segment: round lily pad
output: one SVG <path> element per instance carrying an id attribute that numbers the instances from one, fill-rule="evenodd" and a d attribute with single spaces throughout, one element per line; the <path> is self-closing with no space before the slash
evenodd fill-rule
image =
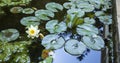
<path id="1" fill-rule="evenodd" d="M 78 25 L 77 28 L 77 33 L 80 35 L 86 35 L 90 36 L 98 34 L 98 28 L 97 28 L 94 26 L 90 24 L 81 24 L 83 25 Z"/>
<path id="2" fill-rule="evenodd" d="M 74 14 L 78 16 L 76 17 L 83 17 L 85 14 L 85 12 L 80 9 L 73 8 L 71 9 L 70 9 L 66 12 L 69 14 Z"/>
<path id="3" fill-rule="evenodd" d="M 13 13 L 21 13 L 23 9 L 22 7 L 14 7 L 10 9 L 10 12 Z"/>
<path id="4" fill-rule="evenodd" d="M 102 37 L 96 35 L 94 36 L 84 36 L 82 39 L 84 44 L 90 48 L 95 50 L 99 50 L 104 47 L 105 43 L 104 45 L 104 39 L 103 41 Z"/>
<path id="5" fill-rule="evenodd" d="M 34 10 L 31 8 L 27 8 L 23 9 L 22 13 L 26 14 L 30 14 L 34 13 Z"/>
<path id="6" fill-rule="evenodd" d="M 48 34 L 50 35 L 46 35 L 43 39 L 41 44 L 47 49 L 58 49 L 62 47 L 64 45 L 65 41 L 63 38 L 64 37 L 61 37 L 55 34 Z"/>
<path id="7" fill-rule="evenodd" d="M 59 33 L 65 31 L 66 31 L 67 28 L 66 23 L 62 22 L 58 23 L 58 20 L 50 20 L 52 21 L 48 21 L 48 23 L 46 25 L 46 29 L 51 33 Z M 51 24 L 52 24 L 52 25 L 51 26 Z"/>
<path id="8" fill-rule="evenodd" d="M 15 40 L 19 37 L 19 31 L 15 29 L 4 29 L 6 30 L 2 30 L 0 33 L 0 40 L 4 42 L 7 42 Z"/>
<path id="9" fill-rule="evenodd" d="M 54 17 L 54 13 L 52 11 L 48 10 L 38 10 L 35 12 L 35 16 L 42 20 L 50 20 L 49 16 L 50 17 Z"/>
<path id="10" fill-rule="evenodd" d="M 75 4 L 74 4 L 70 2 L 67 2 L 62 5 L 67 9 L 74 8 L 75 8 Z"/>
<path id="11" fill-rule="evenodd" d="M 21 19 L 20 23 L 25 26 L 35 25 L 39 25 L 40 23 L 40 19 L 37 19 L 39 18 L 32 16 L 28 16 L 30 17 L 25 17 Z"/>
<path id="12" fill-rule="evenodd" d="M 45 7 L 49 10 L 53 12 L 58 12 L 57 9 L 59 10 L 63 10 L 63 6 L 60 4 L 53 2 L 49 2 L 51 3 L 47 3 Z"/>
<path id="13" fill-rule="evenodd" d="M 83 54 L 86 49 L 86 47 L 83 43 L 78 41 L 79 40 L 71 39 L 69 40 L 65 43 L 65 51 L 69 53 L 70 54 L 75 55 L 79 55 Z"/>
<path id="14" fill-rule="evenodd" d="M 81 3 L 76 6 L 82 10 L 82 11 L 89 12 L 93 11 L 95 9 L 93 5 L 88 3 Z"/>

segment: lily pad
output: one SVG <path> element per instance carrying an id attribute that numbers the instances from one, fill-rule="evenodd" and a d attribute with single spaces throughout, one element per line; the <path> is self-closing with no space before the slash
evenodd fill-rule
<path id="1" fill-rule="evenodd" d="M 21 13 L 23 9 L 22 7 L 14 7 L 10 9 L 10 12 L 13 13 Z"/>
<path id="2" fill-rule="evenodd" d="M 25 26 L 35 25 L 39 25 L 40 23 L 40 19 L 34 16 L 28 16 L 30 17 L 25 17 L 20 20 L 20 23 Z"/>
<path id="3" fill-rule="evenodd" d="M 46 25 L 46 29 L 51 33 L 59 33 L 65 31 L 66 31 L 67 28 L 66 23 L 62 22 L 58 23 L 58 20 L 53 20 L 49 21 Z M 51 26 L 51 24 L 52 24 L 52 25 Z"/>
<path id="4" fill-rule="evenodd" d="M 84 22 L 87 24 L 94 24 L 95 22 L 96 21 L 92 18 L 86 17 L 85 19 L 84 17 Z"/>
<path id="5" fill-rule="evenodd" d="M 35 12 L 35 16 L 42 20 L 50 20 L 49 16 L 50 17 L 54 17 L 54 13 L 52 11 L 48 10 L 38 10 Z"/>
<path id="6" fill-rule="evenodd" d="M 15 29 L 4 29 L 6 30 L 2 30 L 0 33 L 0 40 L 4 42 L 7 42 L 16 40 L 19 36 L 19 31 Z"/>
<path id="7" fill-rule="evenodd" d="M 70 54 L 75 55 L 79 55 L 83 54 L 86 49 L 86 44 L 85 46 L 82 42 L 78 42 L 80 41 L 73 39 L 68 40 L 65 44 L 65 51 L 69 53 Z"/>
<path id="8" fill-rule="evenodd" d="M 26 14 L 30 14 L 34 13 L 34 10 L 31 8 L 27 8 L 23 9 L 22 13 Z"/>
<path id="9" fill-rule="evenodd" d="M 67 9 L 75 8 L 75 4 L 74 4 L 70 2 L 66 2 L 62 5 Z"/>
<path id="10" fill-rule="evenodd" d="M 93 11 L 95 9 L 94 6 L 88 3 L 81 3 L 76 6 L 82 10 L 82 11 L 89 12 Z"/>
<path id="11" fill-rule="evenodd" d="M 96 13 L 95 11 L 95 16 L 98 16 L 96 17 L 101 16 L 105 15 L 106 14 L 102 11 L 97 11 Z"/>
<path id="12" fill-rule="evenodd" d="M 47 49 L 58 49 L 62 47 L 64 45 L 65 41 L 63 38 L 64 37 L 61 37 L 55 34 L 48 34 L 50 35 L 46 35 L 43 39 L 41 44 Z"/>
<path id="13" fill-rule="evenodd" d="M 77 28 L 77 33 L 80 35 L 86 35 L 90 36 L 98 34 L 98 29 L 94 26 L 90 24 L 81 24 L 83 25 L 78 25 Z"/>
<path id="14" fill-rule="evenodd" d="M 45 7 L 49 10 L 53 12 L 59 12 L 57 11 L 59 10 L 63 10 L 63 6 L 60 4 L 53 2 L 49 2 L 51 3 L 47 3 Z M 58 10 L 57 10 L 57 9 L 58 9 Z"/>
<path id="15" fill-rule="evenodd" d="M 80 9 L 73 8 L 71 9 L 70 9 L 66 12 L 69 14 L 74 14 L 78 16 L 76 17 L 83 17 L 85 14 L 85 12 Z"/>
<path id="16" fill-rule="evenodd" d="M 95 35 L 97 36 L 91 36 L 91 37 L 89 36 L 85 36 L 81 39 L 83 39 L 83 43 L 90 48 L 95 50 L 99 50 L 104 47 L 105 43 L 104 45 L 104 39 L 103 41 L 102 37 Z"/>

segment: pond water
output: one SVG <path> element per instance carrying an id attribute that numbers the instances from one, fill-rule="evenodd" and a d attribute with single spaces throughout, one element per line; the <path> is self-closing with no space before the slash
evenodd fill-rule
<path id="1" fill-rule="evenodd" d="M 78 59 L 81 59 L 77 57 L 79 56 L 74 56 L 69 54 L 65 52 L 63 48 L 60 49 L 56 50 L 55 51 L 55 57 L 53 63 L 101 63 L 101 51 L 90 50 L 87 54 L 87 55 L 84 56 L 81 61 Z M 74 50 L 73 49 L 73 51 L 74 51 Z"/>

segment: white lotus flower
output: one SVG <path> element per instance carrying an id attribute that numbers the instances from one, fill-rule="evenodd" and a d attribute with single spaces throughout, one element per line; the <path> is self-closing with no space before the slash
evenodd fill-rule
<path id="1" fill-rule="evenodd" d="M 40 29 L 39 31 L 38 26 L 33 26 L 32 24 L 29 28 L 28 26 L 28 30 L 26 32 L 28 35 L 28 37 L 34 39 L 34 38 L 39 36 Z"/>

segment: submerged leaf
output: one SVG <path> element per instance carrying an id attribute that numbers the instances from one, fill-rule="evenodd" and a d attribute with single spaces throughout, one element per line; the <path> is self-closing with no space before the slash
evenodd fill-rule
<path id="1" fill-rule="evenodd" d="M 63 9 L 62 5 L 54 2 L 53 2 L 46 4 L 46 6 L 45 7 L 49 10 L 53 12 L 58 12 L 57 9 L 59 10 L 63 10 Z"/>
<path id="2" fill-rule="evenodd" d="M 67 30 L 65 29 L 67 28 L 65 23 L 63 22 L 58 23 L 58 20 L 53 20 L 49 21 L 46 25 L 46 29 L 51 33 L 59 33 Z M 51 26 L 51 24 L 52 24 L 52 25 Z"/>
<path id="3" fill-rule="evenodd" d="M 2 30 L 0 33 L 0 40 L 4 42 L 7 42 L 16 40 L 19 36 L 19 31 L 15 29 L 5 29 L 7 30 Z"/>
<path id="4" fill-rule="evenodd" d="M 52 11 L 46 10 L 38 10 L 35 12 L 35 16 L 42 20 L 50 20 L 49 16 L 50 17 L 54 17 L 54 13 Z"/>
<path id="5" fill-rule="evenodd" d="M 27 8 L 23 9 L 22 13 L 26 14 L 30 14 L 34 13 L 34 10 L 31 8 Z"/>
<path id="6" fill-rule="evenodd" d="M 41 44 L 47 49 L 58 49 L 62 47 L 64 45 L 65 41 L 63 38 L 64 37 L 59 37 L 59 36 L 55 34 L 52 34 L 45 36 L 43 39 Z"/>
<path id="7" fill-rule="evenodd" d="M 73 55 L 79 55 L 83 54 L 86 49 L 86 47 L 83 43 L 78 41 L 74 39 L 72 39 L 68 40 L 65 44 L 65 50 L 69 53 Z"/>
<path id="8" fill-rule="evenodd" d="M 77 29 L 77 33 L 80 35 L 88 35 L 89 36 L 98 34 L 98 29 L 94 26 L 90 24 L 84 24 L 82 25 L 78 25 Z"/>
<path id="9" fill-rule="evenodd" d="M 40 23 L 40 19 L 37 19 L 39 18 L 32 16 L 28 16 L 30 17 L 25 17 L 20 20 L 20 23 L 25 26 L 35 25 L 39 25 Z"/>
<path id="10" fill-rule="evenodd" d="M 102 37 L 98 36 L 91 36 L 93 37 L 87 36 L 85 36 L 81 39 L 83 39 L 84 44 L 90 48 L 95 50 L 99 50 L 104 47 L 104 39 L 103 41 Z"/>

